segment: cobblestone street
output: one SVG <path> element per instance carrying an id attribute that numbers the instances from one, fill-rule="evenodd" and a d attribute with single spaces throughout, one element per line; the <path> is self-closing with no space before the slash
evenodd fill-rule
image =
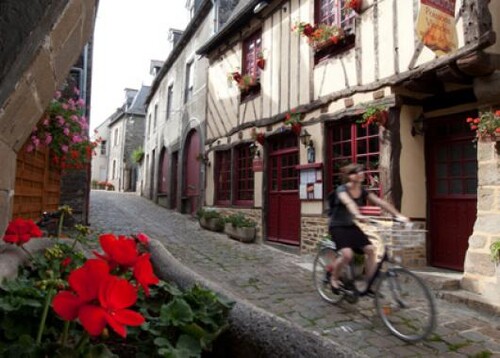
<path id="1" fill-rule="evenodd" d="M 348 346 L 371 357 L 426 357 L 431 356 L 454 357 L 500 357 L 500 322 L 497 317 L 489 317 L 461 306 L 453 305 L 446 301 L 436 299 L 438 311 L 438 325 L 434 335 L 426 341 L 416 344 L 408 344 L 392 336 L 375 315 L 372 299 L 363 299 L 355 305 L 343 303 L 336 307 L 323 302 L 314 290 L 310 272 L 304 264 L 311 261 L 311 257 L 294 255 L 264 244 L 243 244 L 230 239 L 225 235 L 202 230 L 195 219 L 163 208 L 137 195 L 103 191 L 92 191 L 90 205 L 90 222 L 93 229 L 125 235 L 142 232 L 162 242 L 176 258 L 195 272 L 217 283 L 234 294 L 271 313 L 294 322 L 324 337 Z"/>

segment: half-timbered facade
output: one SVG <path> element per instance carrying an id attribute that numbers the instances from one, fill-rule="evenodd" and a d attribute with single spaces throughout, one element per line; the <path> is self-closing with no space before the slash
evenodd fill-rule
<path id="1" fill-rule="evenodd" d="M 324 198 L 340 181 L 339 168 L 349 162 L 363 163 L 367 171 L 366 188 L 393 203 L 428 231 L 427 235 L 402 241 L 401 255 L 406 264 L 436 266 L 464 272 L 464 286 L 483 293 L 499 286 L 496 268 L 489 258 L 488 247 L 500 231 L 498 157 L 490 143 L 473 143 L 474 136 L 464 119 L 500 103 L 497 65 L 500 46 L 494 36 L 500 25 L 500 3 L 475 0 L 456 1 L 408 0 L 363 0 L 357 12 L 347 8 L 344 0 L 318 0 L 254 1 L 241 1 L 225 27 L 197 52 L 209 58 L 205 157 L 208 163 L 205 203 L 223 210 L 242 210 L 261 220 L 263 240 L 298 246 L 304 252 L 313 249 L 327 230 Z M 429 27 L 422 19 L 423 3 L 447 14 L 446 26 Z M 381 108 L 388 110 L 377 125 L 363 123 L 371 112 Z M 307 31 L 330 31 L 327 41 L 315 41 L 324 34 Z M 377 208 L 365 207 L 367 214 L 384 215 Z"/>

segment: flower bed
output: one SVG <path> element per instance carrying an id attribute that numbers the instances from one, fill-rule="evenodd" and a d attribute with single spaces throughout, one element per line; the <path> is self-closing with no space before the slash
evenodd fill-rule
<path id="1" fill-rule="evenodd" d="M 196 285 L 189 290 L 181 291 L 171 284 L 159 280 L 154 272 L 148 250 L 149 238 L 143 233 L 129 237 L 104 234 L 99 237 L 101 252 L 94 251 L 95 258 L 88 259 L 76 248 L 80 245 L 89 249 L 94 247 L 87 228 L 82 226 L 75 227 L 75 237 L 71 239 L 54 238 L 49 247 L 37 253 L 30 253 L 25 246 L 31 239 L 41 237 L 42 233 L 31 220 L 15 219 L 10 223 L 4 236 L 4 241 L 24 251 L 29 259 L 29 265 L 21 267 L 17 278 L 3 282 L 0 298 L 0 325 L 0 356 L 49 357 L 110 357 L 118 355 L 119 357 L 200 356 L 202 352 L 210 349 L 212 343 L 224 329 L 228 312 L 233 305 L 221 300 L 213 293 Z"/>

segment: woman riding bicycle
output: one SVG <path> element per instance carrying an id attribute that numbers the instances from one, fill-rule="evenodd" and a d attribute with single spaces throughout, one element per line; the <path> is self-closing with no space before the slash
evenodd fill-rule
<path id="1" fill-rule="evenodd" d="M 366 255 L 365 264 L 365 278 L 367 282 L 372 276 L 376 269 L 376 250 L 369 240 L 366 234 L 354 223 L 354 219 L 365 223 L 366 219 L 360 212 L 359 207 L 366 205 L 367 201 L 379 206 L 395 216 L 398 221 L 409 222 L 408 218 L 400 214 L 393 205 L 381 199 L 372 193 L 368 192 L 361 186 L 365 178 L 363 166 L 358 164 L 353 163 L 341 168 L 345 183 L 336 188 L 335 195 L 329 195 L 330 215 L 329 232 L 338 250 L 341 254 L 334 260 L 329 268 L 331 272 L 330 282 L 333 288 L 337 290 L 340 286 L 339 278 L 339 274 L 342 270 L 353 258 L 354 252 Z"/>

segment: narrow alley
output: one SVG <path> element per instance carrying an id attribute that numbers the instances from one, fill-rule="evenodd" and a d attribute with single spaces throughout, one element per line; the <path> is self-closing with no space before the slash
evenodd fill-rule
<path id="1" fill-rule="evenodd" d="M 107 191 L 92 191 L 90 203 L 90 221 L 92 230 L 126 235 L 142 232 L 159 241 L 180 261 L 194 271 L 234 294 L 273 314 L 296 323 L 304 328 L 333 341 L 338 342 L 370 357 L 425 357 L 432 356 L 455 357 L 500 357 L 500 324 L 495 317 L 487 316 L 459 305 L 436 299 L 438 311 L 438 325 L 435 333 L 428 340 L 414 345 L 406 343 L 392 336 L 375 315 L 372 299 L 363 299 L 355 305 L 343 303 L 335 307 L 322 301 L 313 288 L 311 273 L 306 264 L 313 259 L 308 256 L 300 256 L 281 251 L 266 244 L 245 244 L 228 239 L 226 235 L 202 230 L 194 218 L 160 207 L 140 196 Z"/>

